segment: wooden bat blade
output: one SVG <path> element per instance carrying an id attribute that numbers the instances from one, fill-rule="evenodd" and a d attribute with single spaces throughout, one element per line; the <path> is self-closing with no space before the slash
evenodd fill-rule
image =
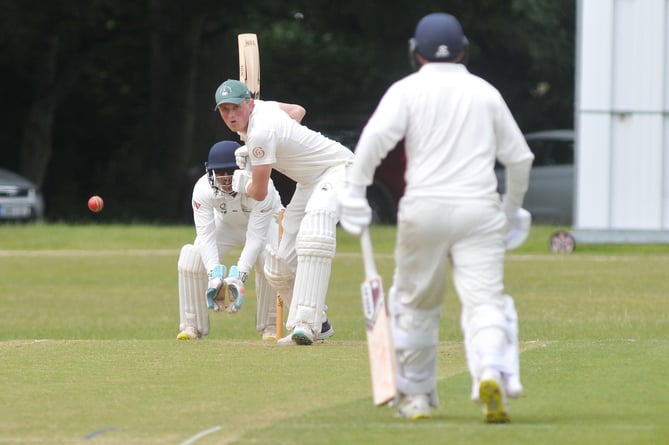
<path id="1" fill-rule="evenodd" d="M 253 33 L 238 34 L 239 65 L 240 75 L 240 81 L 244 83 L 250 90 L 253 98 L 259 98 L 260 94 L 260 70 L 259 51 L 257 35 Z"/>
<path id="2" fill-rule="evenodd" d="M 390 327 L 390 322 L 387 313 L 381 278 L 377 276 L 366 279 L 361 286 L 361 292 L 366 328 L 366 335 L 370 364 L 373 398 L 375 405 L 380 406 L 390 402 L 396 397 L 396 371 L 395 354 Z"/>

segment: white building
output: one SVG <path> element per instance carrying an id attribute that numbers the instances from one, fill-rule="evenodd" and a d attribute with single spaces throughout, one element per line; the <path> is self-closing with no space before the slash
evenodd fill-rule
<path id="1" fill-rule="evenodd" d="M 577 18 L 575 119 L 576 141 L 576 188 L 573 235 L 577 242 L 623 242 L 636 243 L 669 242 L 669 0 L 578 0 Z"/>

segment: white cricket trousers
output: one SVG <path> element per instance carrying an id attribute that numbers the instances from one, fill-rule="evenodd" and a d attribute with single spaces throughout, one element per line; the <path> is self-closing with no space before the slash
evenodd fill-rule
<path id="1" fill-rule="evenodd" d="M 503 306 L 503 274 L 505 250 L 503 236 L 506 220 L 500 206 L 496 203 L 466 204 L 454 205 L 438 198 L 415 198 L 406 196 L 401 200 L 398 216 L 397 240 L 395 252 L 395 268 L 393 282 L 399 306 L 423 310 L 433 310 L 443 305 L 446 289 L 446 265 L 449 260 L 454 285 L 463 307 L 473 307 L 483 305 Z"/>

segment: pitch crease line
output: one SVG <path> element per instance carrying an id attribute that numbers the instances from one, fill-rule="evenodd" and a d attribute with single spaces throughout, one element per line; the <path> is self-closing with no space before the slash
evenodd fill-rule
<path id="1" fill-rule="evenodd" d="M 183 442 L 179 445 L 190 445 L 194 443 L 201 438 L 218 431 L 222 429 L 222 426 L 214 426 L 195 435 Z"/>

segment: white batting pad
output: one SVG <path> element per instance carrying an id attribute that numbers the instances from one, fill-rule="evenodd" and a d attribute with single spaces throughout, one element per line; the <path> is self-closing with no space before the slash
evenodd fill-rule
<path id="1" fill-rule="evenodd" d="M 256 331 L 261 332 L 266 328 L 276 328 L 276 292 L 270 285 L 265 278 L 264 273 L 261 268 L 256 267 L 255 283 L 257 299 L 256 324 Z"/>
<path id="2" fill-rule="evenodd" d="M 285 294 L 290 294 L 293 286 L 295 274 L 291 267 L 283 258 L 279 256 L 276 250 L 271 246 L 267 244 L 264 254 L 264 275 L 269 284 L 280 292 L 282 296 Z"/>
<path id="3" fill-rule="evenodd" d="M 484 305 L 471 309 L 463 309 L 461 319 L 467 363 L 472 379 L 472 400 L 478 400 L 478 385 L 481 372 L 486 368 L 493 368 L 501 373 L 505 384 L 506 395 L 513 398 L 521 396 L 522 386 L 520 382 L 520 374 L 518 340 L 518 319 L 513 300 L 510 296 L 506 295 L 502 298 L 503 306 Z"/>
<path id="4" fill-rule="evenodd" d="M 292 298 L 288 319 L 286 325 L 289 329 L 293 329 L 297 321 L 305 322 L 311 324 L 314 329 L 319 329 L 323 321 L 323 314 L 328 286 L 330 277 L 332 260 L 336 250 L 336 215 L 330 211 L 322 210 L 317 210 L 306 214 L 302 222 L 296 241 L 296 250 L 298 261 Z"/>
<path id="5" fill-rule="evenodd" d="M 208 335 L 209 331 L 209 316 L 206 303 L 206 296 L 208 279 L 206 270 L 202 261 L 198 248 L 191 244 L 187 244 L 182 247 L 178 261 L 178 277 L 179 299 L 180 321 L 180 330 L 184 330 L 188 326 L 195 327 L 202 336 Z"/>
<path id="6" fill-rule="evenodd" d="M 400 393 L 408 395 L 423 394 L 428 394 L 431 406 L 438 407 L 437 382 L 437 360 L 438 340 L 441 306 L 427 310 L 416 309 L 399 303 L 396 290 L 391 287 L 391 317 L 393 340 L 395 346 L 397 359 L 397 388 Z"/>

